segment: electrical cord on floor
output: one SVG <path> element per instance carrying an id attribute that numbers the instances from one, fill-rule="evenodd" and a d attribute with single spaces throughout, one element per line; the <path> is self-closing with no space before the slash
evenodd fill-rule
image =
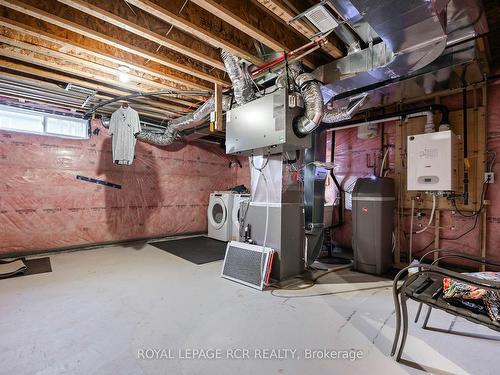
<path id="1" fill-rule="evenodd" d="M 273 292 L 280 290 L 289 291 L 295 291 L 308 289 L 312 287 L 317 284 L 317 280 L 318 280 L 328 274 L 346 269 L 351 268 L 353 264 L 352 260 L 351 263 L 330 269 L 320 275 L 316 277 L 309 279 L 305 276 L 300 275 L 294 278 L 301 279 L 297 282 L 289 285 L 285 287 L 281 287 L 276 283 L 268 286 L 276 289 L 271 291 L 271 295 L 279 297 L 283 297 L 278 295 Z M 304 286 L 295 288 L 294 286 L 303 284 Z"/>
<path id="2" fill-rule="evenodd" d="M 313 294 L 303 295 L 281 295 L 274 293 L 274 292 L 278 291 L 276 290 L 271 291 L 271 295 L 278 298 L 288 299 L 305 298 L 316 297 L 336 295 L 365 291 L 371 290 L 382 289 L 388 289 L 392 288 L 392 285 L 386 285 L 382 286 L 379 286 L 363 288 L 351 290 L 342 291 L 334 292 L 329 292 Z"/>

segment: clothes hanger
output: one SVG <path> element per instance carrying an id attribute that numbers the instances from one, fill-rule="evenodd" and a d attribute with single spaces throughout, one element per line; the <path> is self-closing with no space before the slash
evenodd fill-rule
<path id="1" fill-rule="evenodd" d="M 123 102 L 122 103 L 121 107 L 125 109 L 129 107 L 129 103 L 125 101 Z"/>

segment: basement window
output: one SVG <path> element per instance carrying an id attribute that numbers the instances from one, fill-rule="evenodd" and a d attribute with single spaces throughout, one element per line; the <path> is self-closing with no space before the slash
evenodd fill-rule
<path id="1" fill-rule="evenodd" d="M 0 105 L 0 129 L 2 130 L 27 133 L 32 134 L 77 139 L 89 139 L 89 121 L 83 119 L 58 115 L 39 112 L 31 110 Z"/>

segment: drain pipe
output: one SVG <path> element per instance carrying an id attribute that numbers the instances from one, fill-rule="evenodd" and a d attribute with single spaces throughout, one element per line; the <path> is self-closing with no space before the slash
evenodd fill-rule
<path id="1" fill-rule="evenodd" d="M 463 182 L 464 186 L 463 201 L 464 205 L 468 205 L 469 197 L 469 171 L 468 148 L 468 133 L 467 98 L 467 92 L 465 76 L 467 65 L 466 65 L 463 72 L 462 77 L 462 81 L 463 85 L 462 92 L 463 132 L 463 153 L 464 163 Z"/>
<path id="2" fill-rule="evenodd" d="M 341 227 L 344 223 L 344 200 L 343 196 L 344 192 L 334 172 L 333 168 L 330 170 L 330 174 L 333 180 L 339 194 L 338 217 L 338 222 L 331 228 L 335 229 Z M 336 133 L 333 130 L 331 133 L 331 151 L 330 160 L 333 166 L 334 165 L 335 157 Z"/>
<path id="3" fill-rule="evenodd" d="M 342 121 L 332 124 L 327 124 L 323 123 L 318 129 L 321 131 L 331 129 L 337 130 L 360 126 L 360 125 L 369 123 L 373 124 L 377 123 L 404 119 L 413 114 L 413 118 L 417 114 L 426 115 L 427 112 L 441 112 L 442 117 L 439 125 L 449 125 L 449 109 L 445 105 L 439 104 L 432 104 L 432 105 L 403 110 L 384 114 L 366 117 L 359 119 L 353 119 Z"/>

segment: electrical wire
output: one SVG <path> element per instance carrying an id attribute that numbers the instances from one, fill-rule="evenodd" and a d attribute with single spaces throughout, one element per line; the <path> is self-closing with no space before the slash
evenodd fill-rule
<path id="1" fill-rule="evenodd" d="M 328 292 L 315 294 L 305 295 L 283 295 L 275 294 L 276 290 L 271 291 L 271 295 L 278 298 L 291 299 L 302 298 L 317 297 L 335 295 L 350 293 L 366 291 L 380 289 L 389 289 L 393 287 L 389 286 L 385 285 L 386 286 L 379 286 L 350 290 L 334 292 Z"/>
<path id="2" fill-rule="evenodd" d="M 496 155 L 497 155 L 495 151 L 489 151 L 486 153 L 493 155 L 493 156 L 489 162 L 488 167 L 488 172 L 493 172 L 493 168 L 495 164 L 496 160 Z"/>
<path id="3" fill-rule="evenodd" d="M 263 263 L 264 259 L 264 255 L 266 248 L 269 223 L 269 189 L 267 179 L 263 171 L 260 172 L 263 178 L 265 186 L 266 196 L 266 209 L 265 226 L 263 243 L 262 247 L 261 262 L 260 266 L 261 268 L 261 279 L 264 280 L 265 278 L 265 268 Z"/>
<path id="4" fill-rule="evenodd" d="M 431 225 L 434 219 L 435 212 L 436 208 L 436 195 L 434 194 L 432 194 L 433 200 L 432 208 L 428 224 L 423 228 L 415 232 L 415 234 L 419 234 L 425 232 Z"/>
<path id="5" fill-rule="evenodd" d="M 266 198 L 266 210 L 265 223 L 264 236 L 263 240 L 261 257 L 260 262 L 260 266 L 261 280 L 264 281 L 265 277 L 264 256 L 266 249 L 269 221 L 269 188 L 267 179 L 264 173 L 264 169 L 268 166 L 269 160 L 269 155 L 268 153 L 266 160 L 260 168 L 257 168 L 254 163 L 254 155 L 251 156 L 251 164 L 254 169 L 259 172 L 263 179 L 265 188 Z M 253 202 L 254 197 L 252 197 Z"/>
<path id="6" fill-rule="evenodd" d="M 458 240 L 462 238 L 472 232 L 477 226 L 478 221 L 479 217 L 479 213 L 484 209 L 484 200 L 488 187 L 488 185 L 485 181 L 483 184 L 483 188 L 481 196 L 481 207 L 477 213 L 473 215 L 467 215 L 464 217 L 473 217 L 475 218 L 474 223 L 471 228 L 462 233 L 461 234 L 454 237 L 442 237 L 438 238 L 441 240 L 452 241 Z M 416 252 L 415 253 L 415 254 L 419 254 L 428 249 L 434 242 L 434 240 L 431 241 L 431 242 L 421 249 Z"/>
<path id="7" fill-rule="evenodd" d="M 455 198 L 452 199 L 452 203 L 455 210 L 458 214 L 464 217 L 476 217 L 480 214 L 484 207 L 484 202 L 486 193 L 488 189 L 488 181 L 485 181 L 483 184 L 481 196 L 481 202 L 480 207 L 478 211 L 472 214 L 466 214 L 459 209 L 457 207 Z"/>
<path id="8" fill-rule="evenodd" d="M 380 177 L 384 177 L 383 172 L 384 174 L 384 169 L 386 162 L 389 151 L 389 147 L 388 146 L 384 154 L 384 157 L 383 157 L 380 169 Z"/>
<path id="9" fill-rule="evenodd" d="M 281 287 L 276 283 L 269 286 L 276 289 L 274 290 L 293 291 L 302 290 L 310 288 L 317 284 L 317 281 L 321 278 L 333 272 L 341 271 L 342 270 L 351 268 L 353 264 L 352 260 L 350 263 L 333 268 L 324 272 L 320 275 L 316 277 L 311 279 L 307 279 L 306 277 L 300 276 L 294 277 L 299 281 L 290 285 L 285 287 Z M 303 284 L 305 286 L 295 288 L 294 286 Z M 278 297 L 282 297 L 281 296 L 273 294 L 273 291 L 271 291 L 271 294 Z"/>

